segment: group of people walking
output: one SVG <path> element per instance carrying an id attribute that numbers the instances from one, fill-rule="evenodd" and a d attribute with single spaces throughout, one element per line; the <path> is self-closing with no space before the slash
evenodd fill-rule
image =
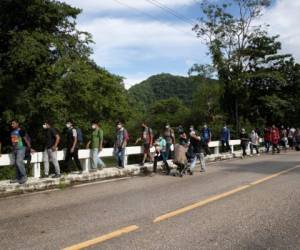
<path id="1" fill-rule="evenodd" d="M 193 174 L 198 159 L 200 161 L 201 171 L 205 173 L 205 156 L 210 154 L 209 143 L 212 139 L 212 135 L 211 131 L 205 123 L 198 132 L 193 126 L 190 126 L 189 133 L 185 132 L 182 126 L 178 126 L 176 132 L 171 128 L 170 124 L 166 124 L 162 132 L 154 135 L 152 130 L 144 121 L 141 125 L 141 134 L 135 143 L 142 141 L 143 151 L 143 157 L 140 165 L 143 167 L 147 159 L 153 163 L 153 173 L 157 172 L 157 162 L 162 160 L 166 175 L 170 175 L 171 170 L 167 160 L 173 158 L 173 162 L 177 165 L 180 173 L 185 169 L 189 174 Z M 65 154 L 65 158 L 63 162 L 63 167 L 65 171 L 70 171 L 69 166 L 69 162 L 73 160 L 80 175 L 83 170 L 78 154 L 79 149 L 84 147 L 91 150 L 91 164 L 90 171 L 93 172 L 106 166 L 100 157 L 100 154 L 103 148 L 103 132 L 98 121 L 91 121 L 91 127 L 92 131 L 86 144 L 84 145 L 82 132 L 71 119 L 66 122 Z M 280 153 L 280 146 L 287 150 L 287 147 L 300 149 L 300 129 L 286 128 L 283 125 L 280 130 L 274 125 L 271 127 L 265 127 L 263 137 L 258 129 L 253 129 L 249 135 L 244 128 L 241 130 L 240 137 L 243 156 L 247 155 L 247 148 L 250 143 L 250 152 L 252 156 L 254 149 L 258 155 L 259 153 L 260 136 L 264 139 L 267 154 L 272 146 L 272 153 Z M 16 168 L 16 179 L 11 181 L 12 183 L 17 182 L 21 184 L 27 181 L 26 169 L 24 163 L 24 158 L 30 162 L 30 155 L 34 151 L 31 146 L 31 139 L 25 130 L 21 128 L 17 120 L 11 121 L 11 140 L 13 152 L 13 162 Z M 44 170 L 43 178 L 49 178 L 49 166 L 51 161 L 55 168 L 55 173 L 51 178 L 59 178 L 61 175 L 61 169 L 57 157 L 57 151 L 62 139 L 57 129 L 53 127 L 51 121 L 45 120 L 43 124 L 44 138 L 44 150 L 43 154 Z M 118 168 L 124 168 L 126 163 L 125 160 L 125 150 L 129 140 L 129 134 L 120 121 L 116 123 L 116 132 L 114 142 L 114 154 L 116 158 Z M 231 135 L 228 127 L 224 125 L 220 132 L 220 138 L 223 152 L 231 151 L 229 143 Z M 0 157 L 1 155 L 1 141 L 0 143 Z M 154 152 L 151 151 L 154 145 Z M 178 134 L 178 140 L 175 139 Z"/>
<path id="2" fill-rule="evenodd" d="M 16 169 L 16 178 L 10 181 L 12 183 L 17 183 L 24 184 L 27 180 L 27 175 L 24 160 L 31 161 L 31 153 L 35 152 L 31 144 L 31 140 L 27 132 L 21 128 L 20 124 L 16 119 L 10 122 L 11 128 L 10 139 L 11 137 L 13 164 Z M 48 178 L 50 162 L 55 166 L 55 173 L 52 178 L 61 178 L 61 170 L 57 156 L 58 147 L 61 142 L 61 137 L 59 134 L 57 129 L 53 127 L 51 121 L 45 120 L 42 126 L 44 134 L 43 146 L 44 148 L 43 156 L 44 170 L 44 174 L 42 178 Z M 81 129 L 76 127 L 74 122 L 71 120 L 66 121 L 65 156 L 63 163 L 63 167 L 66 171 L 70 171 L 70 161 L 73 160 L 80 175 L 83 170 L 78 154 L 79 149 L 83 147 L 83 137 Z M 91 127 L 92 131 L 86 146 L 87 149 L 91 149 L 91 166 L 90 171 L 92 172 L 105 167 L 105 163 L 101 159 L 99 155 L 103 147 L 103 131 L 100 127 L 99 121 L 91 121 Z M 125 148 L 128 141 L 128 133 L 123 127 L 121 122 L 118 121 L 115 142 L 114 146 L 118 164 L 118 167 L 124 167 L 124 160 Z M 0 157 L 1 155 L 1 147 L 2 145 L 0 141 Z"/>

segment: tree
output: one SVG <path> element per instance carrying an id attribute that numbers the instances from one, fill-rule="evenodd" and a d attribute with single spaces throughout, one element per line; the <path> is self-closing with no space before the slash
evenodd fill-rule
<path id="1" fill-rule="evenodd" d="M 223 93 L 222 85 L 218 84 L 204 84 L 198 88 L 198 90 L 194 93 L 193 100 L 192 110 L 191 114 L 192 118 L 192 124 L 214 123 L 215 122 L 224 119 L 221 113 L 221 100 Z"/>
<path id="2" fill-rule="evenodd" d="M 263 28 L 254 24 L 255 19 L 262 15 L 262 10 L 270 4 L 270 0 L 229 0 L 221 5 L 206 1 L 202 2 L 201 7 L 204 15 L 193 29 L 197 34 L 208 46 L 212 57 L 214 66 L 218 72 L 219 79 L 224 85 L 224 109 L 229 113 L 232 120 L 235 120 L 237 130 L 239 130 L 240 124 L 239 106 L 245 97 L 244 87 L 245 83 L 244 78 L 244 74 L 248 66 L 248 58 L 243 56 L 243 51 L 249 44 L 254 39 L 265 34 Z M 238 13 L 237 15 L 232 12 Z"/>
<path id="3" fill-rule="evenodd" d="M 215 76 L 215 69 L 212 65 L 206 64 L 195 64 L 189 69 L 188 74 L 190 76 L 194 75 L 202 77 L 202 78 L 211 79 Z"/>
<path id="4" fill-rule="evenodd" d="M 2 0 L 0 6 L 0 113 L 6 123 L 13 118 L 18 118 L 30 131 L 36 146 L 41 139 L 41 125 L 44 118 L 50 118 L 61 131 L 63 129 L 66 119 L 71 118 L 87 133 L 92 119 L 99 119 L 104 120 L 105 133 L 113 133 L 113 127 L 106 124 L 114 124 L 117 119 L 130 119 L 131 113 L 128 109 L 127 94 L 121 77 L 114 75 L 96 65 L 90 58 L 92 51 L 90 45 L 92 41 L 90 34 L 77 30 L 76 25 L 76 18 L 80 10 L 58 1 L 48 0 Z"/>
<path id="5" fill-rule="evenodd" d="M 169 98 L 169 99 L 157 101 L 152 105 L 150 106 L 149 111 L 147 118 L 148 124 L 151 124 L 153 128 L 159 131 L 164 128 L 165 124 L 168 123 L 172 126 L 184 125 L 188 118 L 190 114 L 189 109 L 177 98 Z"/>

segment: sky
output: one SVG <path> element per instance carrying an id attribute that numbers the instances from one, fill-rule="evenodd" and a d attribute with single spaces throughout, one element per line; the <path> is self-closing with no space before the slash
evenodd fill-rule
<path id="1" fill-rule="evenodd" d="M 210 57 L 207 53 L 207 48 L 196 36 L 191 27 L 201 15 L 199 0 L 75 0 L 61 0 L 83 10 L 77 21 L 78 29 L 92 34 L 94 42 L 92 46 L 94 51 L 92 57 L 98 65 L 105 68 L 113 73 L 124 77 L 125 88 L 127 88 L 146 79 L 152 75 L 162 73 L 169 73 L 177 75 L 186 75 L 190 67 L 195 63 L 205 64 L 210 62 Z M 300 0 L 274 0 L 272 6 L 265 11 L 264 15 L 259 22 L 270 24 L 269 31 L 271 35 L 281 34 L 279 39 L 282 43 L 282 53 L 291 53 L 300 63 Z M 159 8 L 159 3 L 163 4 L 163 9 Z M 216 2 L 221 0 L 211 0 Z"/>

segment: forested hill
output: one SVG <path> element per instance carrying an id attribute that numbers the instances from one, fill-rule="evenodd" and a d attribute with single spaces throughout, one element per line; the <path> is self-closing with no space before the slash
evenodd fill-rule
<path id="1" fill-rule="evenodd" d="M 193 94 L 202 84 L 212 82 L 210 83 L 215 83 L 218 81 L 197 77 L 189 77 L 177 76 L 169 74 L 164 73 L 162 74 L 152 76 L 146 80 L 130 88 L 129 91 L 130 96 L 136 101 L 145 105 L 146 107 L 152 104 L 156 101 L 166 99 L 173 97 L 178 97 L 181 101 L 189 107 L 192 103 Z"/>

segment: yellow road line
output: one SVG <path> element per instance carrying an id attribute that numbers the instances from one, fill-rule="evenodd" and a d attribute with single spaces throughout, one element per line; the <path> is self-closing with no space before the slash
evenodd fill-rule
<path id="1" fill-rule="evenodd" d="M 93 239 L 77 244 L 63 249 L 64 250 L 78 250 L 86 248 L 103 242 L 120 236 L 134 231 L 138 229 L 138 226 L 134 225 L 133 225 L 115 231 L 110 233 Z"/>
<path id="2" fill-rule="evenodd" d="M 247 185 L 242 186 L 227 192 L 217 195 L 210 197 L 206 199 L 190 205 L 174 211 L 168 213 L 160 216 L 154 219 L 153 223 L 157 223 L 168 219 L 177 216 L 181 214 L 192 210 L 206 205 L 213 202 L 224 198 L 232 195 L 239 192 L 262 183 L 279 176 L 283 174 L 287 173 L 295 169 L 300 167 L 300 166 L 296 166 L 296 167 L 291 168 L 266 177 L 258 180 Z"/>

